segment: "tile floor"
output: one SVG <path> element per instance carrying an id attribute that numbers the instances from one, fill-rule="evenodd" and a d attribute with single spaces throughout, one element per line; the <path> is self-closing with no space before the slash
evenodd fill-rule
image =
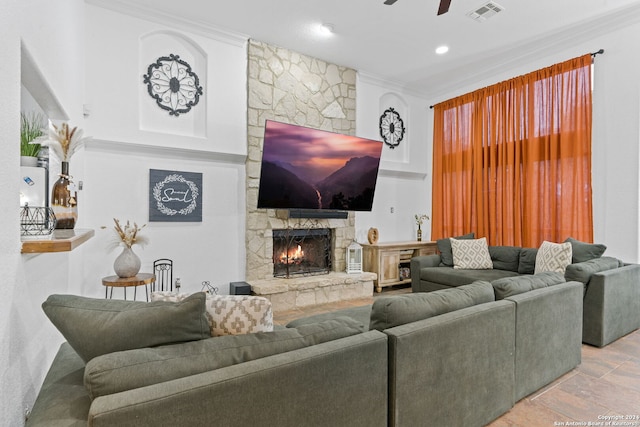
<path id="1" fill-rule="evenodd" d="M 544 388 L 521 400 L 509 411 L 490 424 L 489 427 L 535 427 L 579 425 L 624 426 L 640 427 L 640 329 L 603 348 L 598 348 L 587 345 L 582 346 L 582 362 L 578 367 Z M 371 304 L 376 297 L 411 292 L 410 287 L 385 287 L 382 293 L 374 293 L 373 297 L 297 309 L 274 314 L 274 323 L 284 325 L 294 319 L 339 309 Z"/>

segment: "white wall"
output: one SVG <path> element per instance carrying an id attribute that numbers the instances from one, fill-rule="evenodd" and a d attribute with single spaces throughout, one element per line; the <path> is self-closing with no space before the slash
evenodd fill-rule
<path id="1" fill-rule="evenodd" d="M 2 272 L 3 297 L 0 301 L 0 334 L 2 341 L 0 348 L 0 384 L 1 389 L 0 418 L 4 425 L 18 426 L 23 423 L 25 409 L 31 406 L 46 372 L 46 368 L 63 339 L 43 314 L 40 305 L 51 293 L 77 293 L 79 289 L 78 272 L 82 272 L 84 251 L 80 249 L 72 254 L 21 255 L 18 212 L 19 200 L 19 123 L 21 80 L 21 40 L 47 78 L 48 83 L 72 120 L 81 124 L 82 94 L 84 90 L 83 56 L 84 6 L 81 0 L 66 0 L 55 2 L 40 0 L 29 1 L 5 0 L 2 5 L 0 24 L 3 33 L 0 45 L 0 91 L 3 95 L 0 105 L 0 144 L 3 154 L 0 160 L 0 199 L 2 203 L 0 212 L 0 268 Z"/>
<path id="2" fill-rule="evenodd" d="M 356 237 L 359 242 L 367 242 L 367 233 L 370 226 L 379 229 L 379 242 L 386 242 L 415 240 L 417 228 L 413 216 L 419 214 L 431 215 L 431 187 L 429 178 L 432 166 L 431 146 L 432 120 L 428 100 L 410 93 L 392 82 L 385 81 L 363 72 L 359 72 L 357 84 L 357 136 L 381 140 L 379 129 L 379 118 L 388 107 L 398 112 L 404 123 L 406 131 L 405 136 L 398 146 L 392 149 L 386 144 L 383 148 L 378 181 L 374 198 L 373 210 L 369 212 L 356 212 Z M 423 240 L 428 241 L 430 237 L 430 221 L 423 223 Z"/>
<path id="3" fill-rule="evenodd" d="M 112 263 L 120 251 L 106 249 L 113 236 L 113 217 L 148 225 L 142 231 L 151 241 L 146 247 L 134 246 L 134 251 L 142 258 L 142 271 L 151 271 L 153 259 L 168 258 L 174 260 L 174 278 L 180 277 L 183 291 L 200 291 L 203 281 L 209 281 L 223 293 L 228 293 L 229 282 L 244 280 L 245 269 L 244 238 L 244 163 L 247 150 L 246 133 L 246 39 L 203 35 L 87 5 L 86 101 L 90 113 L 86 120 L 86 133 L 92 135 L 96 141 L 87 145 L 84 155 L 83 191 L 80 196 L 80 226 L 97 230 L 96 237 L 85 246 L 90 255 L 86 261 L 89 267 L 84 278 L 83 293 L 87 295 L 104 295 L 99 278 L 113 273 Z M 149 169 L 158 169 L 202 173 L 202 222 L 149 222 Z M 199 101 L 189 112 L 176 117 L 161 109 L 148 94 L 143 78 L 149 64 L 168 54 L 176 54 L 192 66 L 204 89 Z"/>

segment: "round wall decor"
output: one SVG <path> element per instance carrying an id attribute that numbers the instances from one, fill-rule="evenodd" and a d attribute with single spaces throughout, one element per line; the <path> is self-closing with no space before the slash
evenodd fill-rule
<path id="1" fill-rule="evenodd" d="M 143 82 L 147 85 L 148 92 L 151 97 L 156 100 L 157 105 L 161 108 L 168 111 L 170 115 L 179 116 L 180 113 L 187 113 L 198 103 L 200 95 L 203 94 L 202 86 L 199 85 L 199 78 L 192 70 L 190 65 L 185 61 L 180 59 L 178 55 L 172 54 L 158 58 L 156 62 L 149 65 L 147 72 L 144 76 Z"/>
<path id="2" fill-rule="evenodd" d="M 371 244 L 376 244 L 378 240 L 379 236 L 379 232 L 377 228 L 371 227 L 368 231 L 368 236 L 367 234 L 368 240 L 368 242 Z"/>
<path id="3" fill-rule="evenodd" d="M 393 108 L 389 108 L 380 116 L 379 125 L 380 134 L 386 144 L 392 149 L 393 149 L 399 145 L 403 138 L 405 133 L 405 129 L 403 121 L 398 112 L 396 112 Z"/>

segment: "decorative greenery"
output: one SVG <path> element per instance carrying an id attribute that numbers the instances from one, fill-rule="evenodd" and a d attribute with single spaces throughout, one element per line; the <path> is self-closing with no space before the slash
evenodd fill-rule
<path id="1" fill-rule="evenodd" d="M 417 225 L 420 226 L 422 225 L 425 220 L 429 220 L 431 218 L 425 214 L 420 214 L 422 215 L 416 214 L 415 215 L 415 220 Z"/>
<path id="2" fill-rule="evenodd" d="M 48 134 L 40 138 L 40 143 L 44 146 L 49 146 L 52 151 L 53 151 L 60 161 L 67 162 L 71 159 L 72 155 L 84 145 L 84 143 L 92 139 L 91 137 L 83 137 L 83 131 L 78 129 L 77 127 L 70 129 L 68 124 L 64 123 L 59 127 L 50 122 L 48 132 Z"/>
<path id="3" fill-rule="evenodd" d="M 28 114 L 21 111 L 20 152 L 22 156 L 37 157 L 42 145 L 38 143 L 31 143 L 44 134 L 43 129 L 46 126 L 44 117 L 38 113 L 32 112 Z"/>
<path id="4" fill-rule="evenodd" d="M 135 243 L 143 246 L 148 243 L 148 238 L 145 236 L 141 236 L 137 234 L 147 225 L 145 224 L 140 227 L 134 222 L 132 226 L 128 219 L 125 226 L 121 226 L 121 225 L 118 219 L 114 218 L 114 222 L 115 224 L 114 228 L 117 234 L 118 239 L 116 241 L 114 246 L 119 246 L 120 243 L 122 243 L 130 249 Z"/>

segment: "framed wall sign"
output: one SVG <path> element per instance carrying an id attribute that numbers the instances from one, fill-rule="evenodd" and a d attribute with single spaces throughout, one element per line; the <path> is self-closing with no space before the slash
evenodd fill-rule
<path id="1" fill-rule="evenodd" d="M 197 173 L 150 169 L 149 182 L 149 222 L 202 222 L 202 173 Z"/>

